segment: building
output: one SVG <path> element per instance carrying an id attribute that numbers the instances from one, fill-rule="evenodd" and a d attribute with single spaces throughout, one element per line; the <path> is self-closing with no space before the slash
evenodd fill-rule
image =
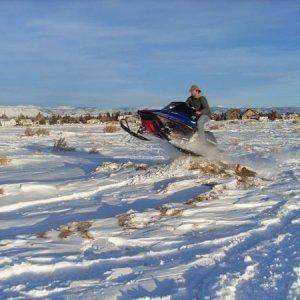
<path id="1" fill-rule="evenodd" d="M 26 119 L 21 119 L 18 121 L 18 125 L 23 126 L 31 126 L 33 125 L 33 121 L 30 119 L 28 119 L 24 118 Z"/>
<path id="2" fill-rule="evenodd" d="M 232 108 L 228 110 L 227 110 L 225 114 L 226 121 L 227 120 L 241 119 L 241 110 L 239 109 Z"/>
<path id="3" fill-rule="evenodd" d="M 88 122 L 85 123 L 93 125 L 98 124 L 100 124 L 101 123 L 99 119 L 93 118 L 86 121 Z"/>
<path id="4" fill-rule="evenodd" d="M 15 119 L 11 119 L 3 118 L 5 119 L 0 119 L 0 126 L 5 127 L 9 127 L 16 126 L 17 123 L 16 123 Z"/>
<path id="5" fill-rule="evenodd" d="M 259 113 L 255 110 L 250 108 L 248 109 L 247 110 L 243 112 L 242 117 L 243 120 L 247 120 L 252 119 L 258 120 L 259 118 Z"/>
<path id="6" fill-rule="evenodd" d="M 259 121 L 264 122 L 268 121 L 268 116 L 259 116 Z"/>

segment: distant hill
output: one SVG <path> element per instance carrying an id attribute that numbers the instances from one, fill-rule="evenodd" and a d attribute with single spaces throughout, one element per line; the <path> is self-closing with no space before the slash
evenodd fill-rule
<path id="1" fill-rule="evenodd" d="M 40 112 L 46 116 L 52 115 L 54 114 L 63 116 L 64 115 L 77 116 L 89 114 L 96 117 L 100 113 L 105 113 L 109 112 L 111 113 L 119 111 L 127 113 L 128 112 L 136 112 L 139 108 L 127 107 L 112 109 L 105 109 L 86 107 L 61 107 L 53 108 L 33 106 L 0 106 L 0 117 L 4 114 L 9 117 L 16 117 L 22 114 L 25 116 L 32 117 L 36 116 Z M 296 113 L 300 114 L 300 107 L 266 107 L 262 108 L 253 108 L 260 112 L 267 113 L 274 110 L 281 114 L 286 113 Z M 215 113 L 222 113 L 230 109 L 226 107 L 212 107 L 212 111 Z M 239 108 L 243 111 L 250 107 L 243 107 L 245 108 Z"/>
<path id="2" fill-rule="evenodd" d="M 235 107 L 233 108 L 238 108 L 242 111 L 243 111 L 249 108 L 252 108 L 262 113 L 268 113 L 272 111 L 276 111 L 281 114 L 290 113 L 296 113 L 300 114 L 300 107 L 261 107 L 263 108 L 258 107 L 254 107 L 248 106 L 250 107 Z M 222 113 L 227 111 L 227 110 L 232 107 L 212 107 L 212 112 L 217 113 Z"/>
<path id="3" fill-rule="evenodd" d="M 0 106 L 0 117 L 4 114 L 9 118 L 18 116 L 22 114 L 25 116 L 31 117 L 35 117 L 39 112 L 43 112 L 42 111 L 40 108 L 33 106 Z"/>

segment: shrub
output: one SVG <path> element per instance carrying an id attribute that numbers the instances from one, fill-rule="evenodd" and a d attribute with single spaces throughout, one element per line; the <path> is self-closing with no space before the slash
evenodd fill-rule
<path id="1" fill-rule="evenodd" d="M 103 130 L 103 132 L 108 133 L 112 133 L 116 132 L 120 130 L 118 126 L 117 128 L 117 125 L 113 123 L 110 123 L 106 124 Z"/>
<path id="2" fill-rule="evenodd" d="M 25 129 L 24 135 L 25 133 L 25 136 L 34 136 L 35 134 L 35 132 L 32 128 L 28 127 Z"/>
<path id="3" fill-rule="evenodd" d="M 0 188 L 0 195 L 4 195 L 4 189 L 2 188 Z"/>
<path id="4" fill-rule="evenodd" d="M 165 205 L 162 206 L 158 209 L 160 212 L 161 217 L 169 216 L 170 217 L 181 216 L 183 211 L 182 209 L 175 208 Z"/>
<path id="5" fill-rule="evenodd" d="M 46 129 L 40 128 L 35 130 L 29 127 L 27 129 L 26 127 L 24 134 L 25 132 L 25 136 L 46 136 L 50 134 L 50 131 Z"/>
<path id="6" fill-rule="evenodd" d="M 36 135 L 41 136 L 48 136 L 50 133 L 50 131 L 44 128 L 39 128 L 41 129 L 37 129 L 35 133 Z"/>
<path id="7" fill-rule="evenodd" d="M 74 151 L 75 149 L 71 147 L 69 147 L 67 141 L 66 142 L 65 138 L 61 138 L 57 140 L 54 143 L 53 150 L 54 152 L 65 151 Z"/>
<path id="8" fill-rule="evenodd" d="M 72 231 L 70 226 L 68 225 L 64 226 L 60 226 L 59 228 L 59 232 L 58 237 L 62 239 L 67 238 L 71 235 L 72 235 L 73 231 Z"/>
<path id="9" fill-rule="evenodd" d="M 58 228 L 59 232 L 58 237 L 62 239 L 68 238 L 68 237 L 77 233 L 78 234 L 83 238 L 90 239 L 92 239 L 92 237 L 89 233 L 89 229 L 92 225 L 92 223 L 88 221 L 82 221 L 80 222 L 72 222 L 66 225 L 63 225 Z"/>
<path id="10" fill-rule="evenodd" d="M 92 239 L 92 236 L 88 233 L 89 229 L 92 225 L 92 223 L 88 221 L 81 221 L 76 224 L 76 230 L 80 235 L 81 237 L 89 239 Z"/>
<path id="11" fill-rule="evenodd" d="M 6 165 L 12 160 L 6 156 L 0 156 L 0 165 Z"/>

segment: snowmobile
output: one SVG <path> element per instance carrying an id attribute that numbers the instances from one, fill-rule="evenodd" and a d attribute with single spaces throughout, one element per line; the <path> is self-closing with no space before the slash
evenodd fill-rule
<path id="1" fill-rule="evenodd" d="M 151 140 L 151 135 L 166 141 L 182 153 L 194 155 L 200 155 L 185 147 L 190 139 L 197 131 L 197 116 L 195 115 L 195 111 L 184 102 L 172 102 L 160 110 L 150 110 L 146 109 L 138 111 L 138 122 L 134 121 L 132 117 L 126 117 L 120 120 L 120 124 L 121 128 L 136 138 L 145 141 Z M 206 130 L 204 133 L 205 138 L 205 142 L 209 145 L 215 146 L 217 142 L 213 134 Z"/>

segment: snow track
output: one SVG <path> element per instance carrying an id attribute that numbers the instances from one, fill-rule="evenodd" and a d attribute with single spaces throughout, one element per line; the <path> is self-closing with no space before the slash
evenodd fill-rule
<path id="1" fill-rule="evenodd" d="M 226 161 L 246 164 L 258 173 L 257 177 L 243 180 L 233 172 L 223 172 L 221 163 L 213 162 L 220 173 L 210 171 L 210 162 L 185 156 L 169 156 L 168 149 L 164 150 L 154 143 L 138 144 L 122 132 L 104 135 L 101 126 L 83 126 L 49 127 L 51 134 L 45 137 L 25 137 L 19 128 L 1 129 L 0 155 L 7 155 L 12 159 L 9 164 L 0 166 L 0 186 L 3 190 L 0 200 L 0 218 L 1 222 L 0 239 L 0 298 L 47 298 L 128 299 L 146 297 L 170 297 L 178 299 L 296 299 L 300 296 L 299 274 L 300 225 L 299 198 L 299 134 L 291 123 L 250 123 L 239 124 L 225 123 L 223 128 L 214 132 L 227 155 Z M 77 151 L 52 153 L 53 141 L 63 135 L 68 142 Z M 97 148 L 99 153 L 88 153 L 93 148 Z"/>

